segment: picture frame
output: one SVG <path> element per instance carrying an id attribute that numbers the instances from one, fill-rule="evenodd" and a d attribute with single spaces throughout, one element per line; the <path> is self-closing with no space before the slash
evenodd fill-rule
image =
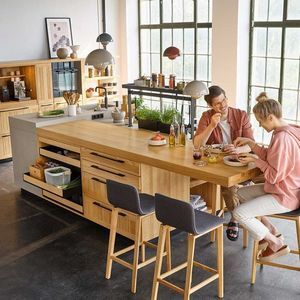
<path id="1" fill-rule="evenodd" d="M 70 50 L 69 46 L 73 45 L 72 31 L 71 26 L 71 19 L 67 17 L 48 17 L 44 19 L 46 24 L 47 35 L 49 50 L 49 57 L 52 58 L 56 58 L 58 57 L 56 53 L 57 49 L 62 48 L 68 48 L 69 52 Z"/>

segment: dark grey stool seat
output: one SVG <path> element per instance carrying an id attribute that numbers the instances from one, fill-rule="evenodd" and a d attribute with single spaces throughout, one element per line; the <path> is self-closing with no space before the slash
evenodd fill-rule
<path id="1" fill-rule="evenodd" d="M 158 220 L 162 222 L 160 230 L 155 271 L 154 275 L 151 300 L 157 299 L 158 289 L 160 283 L 178 292 L 184 296 L 184 299 L 189 299 L 190 294 L 191 294 L 214 280 L 218 279 L 218 297 L 223 298 L 223 226 L 224 220 L 216 216 L 203 212 L 194 209 L 190 203 L 159 194 L 155 194 L 155 213 Z M 187 261 L 165 273 L 161 274 L 161 270 L 162 252 L 164 247 L 166 232 L 170 226 L 188 233 L 188 254 Z M 195 240 L 199 237 L 212 231 L 217 230 L 217 270 L 198 262 L 194 261 L 194 256 Z M 192 275 L 193 265 L 213 273 L 214 274 L 192 288 L 191 287 Z M 184 268 L 186 268 L 186 275 L 185 288 L 183 289 L 166 280 L 165 278 Z"/>
<path id="2" fill-rule="evenodd" d="M 108 200 L 113 206 L 118 207 L 139 215 L 145 215 L 150 213 L 154 211 L 155 207 L 155 197 L 149 194 L 139 193 L 135 187 L 131 185 L 121 183 L 111 180 L 106 181 L 107 186 L 107 190 Z"/>
<path id="3" fill-rule="evenodd" d="M 109 242 L 105 277 L 108 279 L 111 277 L 112 263 L 114 261 L 132 270 L 132 277 L 131 290 L 134 294 L 136 292 L 137 278 L 137 270 L 155 261 L 156 257 L 145 259 L 145 246 L 156 248 L 158 247 L 154 244 L 149 242 L 150 236 L 144 237 L 142 226 L 142 222 L 150 222 L 150 220 L 155 220 L 154 212 L 155 208 L 155 197 L 151 195 L 143 193 L 139 193 L 135 186 L 118 182 L 111 180 L 106 180 L 108 201 L 113 205 L 110 230 Z M 119 214 L 123 216 L 126 215 L 134 224 L 134 245 L 132 245 L 116 252 L 114 251 L 118 222 Z M 133 263 L 129 263 L 118 256 L 132 250 L 134 251 L 133 259 Z M 166 252 L 163 254 L 167 256 L 167 268 L 171 269 L 171 264 L 170 247 L 166 246 Z M 141 250 L 142 262 L 139 264 L 139 249 L 141 245 Z"/>
<path id="4" fill-rule="evenodd" d="M 275 262 L 276 261 L 265 262 L 259 260 L 258 256 L 259 252 L 258 247 L 258 241 L 254 241 L 253 250 L 252 268 L 251 279 L 251 284 L 254 284 L 256 280 L 256 273 L 257 265 L 260 264 L 261 266 L 266 265 L 290 270 L 299 271 L 300 271 L 300 265 L 295 264 L 291 265 L 283 263 Z M 298 249 L 292 249 L 290 250 L 290 254 L 294 254 L 299 255 L 299 260 L 300 258 L 300 208 L 297 209 L 289 212 L 278 214 L 269 215 L 268 217 L 278 218 L 283 220 L 294 221 L 296 226 L 296 232 L 298 247 Z"/>

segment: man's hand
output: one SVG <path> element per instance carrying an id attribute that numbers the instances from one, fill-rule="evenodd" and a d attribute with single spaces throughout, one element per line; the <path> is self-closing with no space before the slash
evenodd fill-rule
<path id="1" fill-rule="evenodd" d="M 216 128 L 219 123 L 221 120 L 221 113 L 215 113 L 211 118 L 210 123 L 213 128 Z"/>

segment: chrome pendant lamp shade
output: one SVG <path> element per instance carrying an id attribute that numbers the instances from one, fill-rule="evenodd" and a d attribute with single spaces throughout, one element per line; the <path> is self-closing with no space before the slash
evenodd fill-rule
<path id="1" fill-rule="evenodd" d="M 111 42 L 113 42 L 113 40 L 110 34 L 103 32 L 105 33 L 100 34 L 97 38 L 96 42 L 101 43 L 103 46 L 105 50 L 106 48 L 106 46 Z"/>
<path id="2" fill-rule="evenodd" d="M 163 53 L 164 58 L 165 57 L 167 57 L 172 60 L 173 60 L 179 56 L 181 55 L 180 51 L 177 47 L 171 46 L 167 48 L 166 48 Z"/>
<path id="3" fill-rule="evenodd" d="M 194 81 L 189 82 L 184 89 L 183 92 L 184 95 L 188 95 L 192 97 L 193 99 L 197 99 L 204 95 L 208 95 L 209 93 L 209 91 L 205 83 L 201 82 L 203 81 L 194 80 Z"/>
<path id="4" fill-rule="evenodd" d="M 114 59 L 110 52 L 105 49 L 96 49 L 89 53 L 86 59 L 86 64 L 95 66 L 94 67 L 94 68 L 99 69 L 105 68 L 107 66 L 111 64 L 114 64 Z"/>

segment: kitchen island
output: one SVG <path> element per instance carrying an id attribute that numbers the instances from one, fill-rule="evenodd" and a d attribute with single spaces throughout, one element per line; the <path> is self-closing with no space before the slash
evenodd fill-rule
<path id="1" fill-rule="evenodd" d="M 106 189 L 106 178 L 134 185 L 143 193 L 155 194 L 157 192 L 185 201 L 189 201 L 191 185 L 201 184 L 201 193 L 207 203 L 211 204 L 213 213 L 216 209 L 216 204 L 220 196 L 220 186 L 231 186 L 249 179 L 253 178 L 259 174 L 259 170 L 252 165 L 243 167 L 231 167 L 226 165 L 221 161 L 201 167 L 193 165 L 192 148 L 192 142 L 188 141 L 186 146 L 171 148 L 167 145 L 161 146 L 149 146 L 147 142 L 153 133 L 147 131 L 124 127 L 116 127 L 112 125 L 84 120 L 37 128 L 40 155 L 51 157 L 79 170 L 82 181 L 83 203 L 73 203 L 68 199 L 64 198 L 64 193 L 60 190 L 26 174 L 24 176 L 25 181 L 42 189 L 42 197 L 54 203 L 81 215 L 90 220 L 108 228 L 110 224 L 111 207 L 107 200 Z M 143 229 L 143 240 L 150 240 L 158 235 L 158 222 L 153 214 L 144 220 Z M 133 239 L 135 230 L 129 216 L 120 216 L 118 232 Z M 78 159 L 66 159 L 63 155 L 51 154 L 50 145 L 78 153 Z"/>

